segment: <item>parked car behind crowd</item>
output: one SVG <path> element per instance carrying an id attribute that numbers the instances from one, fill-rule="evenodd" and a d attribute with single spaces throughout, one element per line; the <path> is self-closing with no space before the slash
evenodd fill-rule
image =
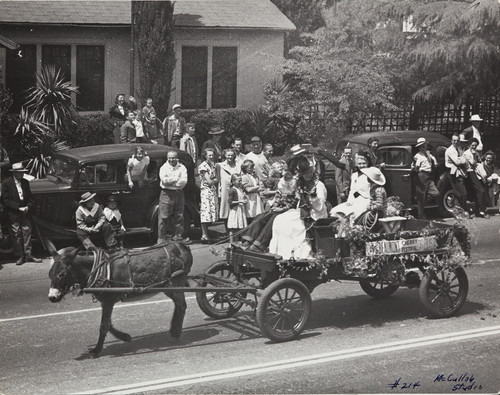
<path id="1" fill-rule="evenodd" d="M 158 218 L 158 202 L 160 191 L 158 174 L 159 169 L 166 160 L 168 151 L 178 150 L 179 159 L 188 170 L 188 183 L 185 189 L 185 208 L 184 212 L 185 232 L 188 233 L 192 221 L 199 223 L 199 190 L 195 183 L 193 159 L 186 153 L 168 146 L 147 144 L 116 144 L 84 147 L 60 151 L 52 157 L 46 178 L 31 181 L 30 185 L 34 196 L 33 215 L 42 237 L 53 239 L 69 239 L 76 238 L 75 227 L 75 212 L 80 196 L 87 191 L 97 194 L 96 201 L 103 205 L 111 194 L 117 198 L 119 207 L 128 236 L 136 234 L 151 234 L 152 240 L 156 241 Z M 129 188 L 126 169 L 127 163 L 138 145 L 144 148 L 150 159 L 144 183 L 141 187 Z"/>
<path id="2" fill-rule="evenodd" d="M 386 163 L 382 171 L 386 178 L 386 189 L 388 196 L 399 196 L 405 207 L 417 209 L 415 182 L 412 178 L 416 176 L 411 170 L 413 157 L 417 151 L 415 147 L 418 138 L 423 137 L 428 141 L 428 148 L 437 159 L 438 165 L 433 175 L 440 194 L 437 202 L 442 215 L 450 215 L 455 206 L 454 195 L 448 180 L 446 168 L 444 164 L 444 152 L 451 143 L 450 139 L 436 132 L 428 132 L 412 130 L 398 131 L 375 132 L 351 135 L 341 138 L 332 148 L 338 159 L 341 157 L 344 147 L 349 144 L 352 149 L 353 158 L 357 152 L 368 151 L 368 140 L 374 137 L 378 138 L 379 142 L 378 154 L 380 163 Z M 335 166 L 326 160 L 325 182 L 330 198 L 335 199 Z M 436 202 L 428 202 L 427 207 L 436 207 Z"/>

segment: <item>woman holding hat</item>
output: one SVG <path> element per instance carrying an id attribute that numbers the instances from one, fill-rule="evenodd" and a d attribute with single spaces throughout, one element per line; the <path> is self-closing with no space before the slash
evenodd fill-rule
<path id="1" fill-rule="evenodd" d="M 30 214 L 33 203 L 32 195 L 29 183 L 24 177 L 27 172 L 22 163 L 14 163 L 11 170 L 12 177 L 7 178 L 2 184 L 1 198 L 4 206 L 8 213 L 12 234 L 16 241 L 15 246 L 18 254 L 21 256 L 15 264 L 21 265 L 27 262 L 41 262 L 41 259 L 34 258 L 31 254 L 32 250 L 31 236 L 32 232 L 32 227 Z"/>
<path id="2" fill-rule="evenodd" d="M 215 154 L 214 161 L 215 163 L 219 162 L 222 158 L 222 148 L 220 142 L 221 136 L 224 131 L 221 127 L 215 126 L 217 127 L 212 127 L 209 133 L 211 138 L 205 141 L 202 147 L 201 151 L 203 154 L 208 147 L 213 150 Z"/>
<path id="3" fill-rule="evenodd" d="M 437 160 L 427 149 L 427 142 L 425 138 L 422 137 L 417 139 L 417 143 L 415 147 L 419 150 L 414 156 L 412 166 L 412 171 L 416 172 L 416 178 L 415 178 L 418 209 L 418 217 L 421 219 L 426 219 L 425 210 L 425 206 L 428 196 L 435 198 L 439 197 L 439 192 L 432 178 L 432 173 L 437 165 Z"/>
<path id="4" fill-rule="evenodd" d="M 112 226 L 107 222 L 103 211 L 99 204 L 96 203 L 95 199 L 96 193 L 85 192 L 82 196 L 75 214 L 76 222 L 76 233 L 78 238 L 82 243 L 86 249 L 88 249 L 95 246 L 90 239 L 90 235 L 99 234 L 103 236 L 105 244 L 108 249 L 111 249 L 117 246 L 117 242 L 115 236 Z"/>

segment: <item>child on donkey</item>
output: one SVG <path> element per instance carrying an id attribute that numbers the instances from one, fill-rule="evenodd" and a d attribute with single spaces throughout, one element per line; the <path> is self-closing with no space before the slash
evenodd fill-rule
<path id="1" fill-rule="evenodd" d="M 246 211 L 245 206 L 247 202 L 247 197 L 243 190 L 241 174 L 232 174 L 230 179 L 231 187 L 229 190 L 229 195 L 228 202 L 230 210 L 228 216 L 227 223 L 227 227 L 229 231 L 231 244 L 234 241 L 233 236 L 235 232 L 246 227 L 247 223 Z"/>
<path id="2" fill-rule="evenodd" d="M 118 204 L 117 199 L 113 196 L 109 196 L 107 200 L 107 207 L 105 207 L 103 211 L 107 221 L 113 229 L 117 242 L 120 246 L 123 246 L 123 240 L 125 236 L 126 232 L 126 228 L 124 227 L 123 220 L 121 213 L 118 208 Z"/>

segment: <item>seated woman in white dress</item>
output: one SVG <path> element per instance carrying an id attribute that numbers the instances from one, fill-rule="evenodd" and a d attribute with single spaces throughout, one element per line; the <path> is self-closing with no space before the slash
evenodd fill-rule
<path id="1" fill-rule="evenodd" d="M 351 216 L 351 220 L 353 221 L 369 209 L 370 205 L 370 183 L 368 177 L 360 170 L 368 168 L 369 159 L 363 153 L 359 153 L 356 157 L 356 165 L 359 171 L 352 173 L 351 178 L 350 191 L 346 202 L 339 204 L 331 209 L 330 214 L 333 217 L 347 217 Z"/>
<path id="2" fill-rule="evenodd" d="M 316 220 L 320 218 L 326 218 L 328 215 L 326 203 L 327 193 L 326 187 L 319 179 L 314 167 L 310 166 L 309 162 L 306 157 L 304 161 L 300 161 L 297 165 L 298 169 L 297 191 L 299 203 L 297 208 L 289 210 L 275 218 L 273 225 L 273 236 L 270 243 L 269 252 L 282 256 L 285 259 L 306 259 L 311 257 L 312 249 L 310 244 L 306 236 L 306 231 L 312 224 Z"/>

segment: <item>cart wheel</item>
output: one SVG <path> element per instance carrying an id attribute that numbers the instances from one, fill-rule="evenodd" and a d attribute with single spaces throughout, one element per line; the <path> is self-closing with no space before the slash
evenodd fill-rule
<path id="1" fill-rule="evenodd" d="M 438 318 L 444 318 L 449 317 L 456 313 L 462 306 L 465 302 L 468 292 L 468 279 L 464 269 L 460 267 L 455 269 L 427 270 L 423 276 L 419 290 L 419 296 L 422 303 L 427 310 L 434 316 Z"/>
<path id="2" fill-rule="evenodd" d="M 296 339 L 303 331 L 309 319 L 312 309 L 312 302 L 310 294 L 305 285 L 296 279 L 288 278 L 284 278 L 275 281 L 268 286 L 264 291 L 257 307 L 257 320 L 262 333 L 271 340 L 277 342 L 282 342 Z"/>
<path id="3" fill-rule="evenodd" d="M 391 296 L 400 286 L 387 283 L 377 281 L 371 282 L 367 280 L 360 280 L 359 283 L 364 292 L 368 295 L 374 298 L 383 298 Z"/>
<path id="4" fill-rule="evenodd" d="M 246 293 L 239 293 L 217 292 L 212 291 L 208 292 L 196 292 L 196 299 L 199 307 L 207 316 L 218 319 L 231 317 L 239 311 L 243 305 L 241 298 L 246 298 Z M 232 281 L 238 281 L 231 266 L 225 261 L 220 261 L 211 266 L 206 272 L 208 274 L 216 275 Z M 202 286 L 211 286 L 205 282 L 204 282 L 199 285 Z"/>

